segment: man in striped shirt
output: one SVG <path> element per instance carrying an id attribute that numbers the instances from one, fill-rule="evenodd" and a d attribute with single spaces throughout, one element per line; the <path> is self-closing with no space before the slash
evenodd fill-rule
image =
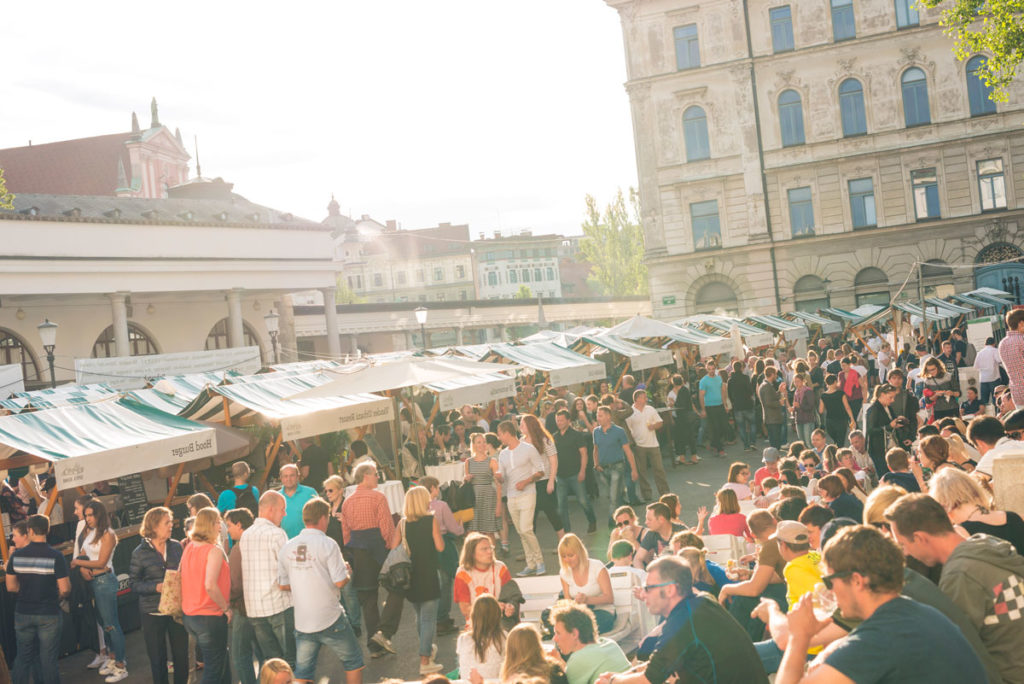
<path id="1" fill-rule="evenodd" d="M 1007 334 L 1000 343 L 998 349 L 1000 358 L 1009 378 L 1010 391 L 1014 404 L 1018 407 L 1024 407 L 1024 309 L 1012 309 L 1006 315 Z"/>

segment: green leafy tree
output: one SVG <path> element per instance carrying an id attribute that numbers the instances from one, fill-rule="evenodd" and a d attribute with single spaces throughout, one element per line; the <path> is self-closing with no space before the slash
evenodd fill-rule
<path id="1" fill-rule="evenodd" d="M 992 90 L 991 100 L 998 102 L 1007 102 L 1007 88 L 1014 79 L 1020 64 L 1024 57 L 1024 0 L 919 0 L 924 7 L 931 8 L 943 6 L 940 23 L 944 27 L 945 33 L 954 39 L 953 53 L 961 62 L 979 52 L 986 53 L 985 65 L 977 73 Z"/>
<path id="2" fill-rule="evenodd" d="M 0 209 L 13 209 L 13 202 L 15 195 L 7 191 L 6 186 L 3 169 L 0 169 Z"/>
<path id="3" fill-rule="evenodd" d="M 517 292 L 515 293 L 514 298 L 519 299 L 528 299 L 533 298 L 532 292 L 530 287 L 524 284 L 521 284 Z"/>
<path id="4" fill-rule="evenodd" d="M 613 200 L 602 212 L 593 196 L 586 195 L 586 220 L 582 225 L 584 239 L 579 243 L 582 253 L 591 266 L 590 279 L 597 282 L 607 295 L 622 296 L 646 294 L 648 290 L 647 270 L 644 260 L 645 245 L 640 220 L 639 195 L 635 188 L 630 188 L 628 202 L 620 189 Z"/>
<path id="5" fill-rule="evenodd" d="M 341 275 L 336 276 L 336 285 L 335 300 L 337 304 L 350 304 L 365 303 L 365 298 L 359 296 L 349 287 L 345 278 Z"/>

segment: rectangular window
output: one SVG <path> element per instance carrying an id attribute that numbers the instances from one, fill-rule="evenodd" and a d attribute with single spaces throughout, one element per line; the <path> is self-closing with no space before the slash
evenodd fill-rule
<path id="1" fill-rule="evenodd" d="M 699 44 L 696 24 L 691 24 L 674 28 L 674 34 L 677 63 L 677 70 L 682 70 L 696 68 L 700 66 Z"/>
<path id="2" fill-rule="evenodd" d="M 434 268 L 434 281 L 442 281 L 444 278 L 444 272 L 442 268 Z"/>
<path id="3" fill-rule="evenodd" d="M 690 204 L 695 251 L 721 248 L 721 232 L 717 199 Z"/>
<path id="4" fill-rule="evenodd" d="M 498 274 L 495 272 L 489 272 L 487 275 L 487 286 L 498 286 Z"/>
<path id="5" fill-rule="evenodd" d="M 772 38 L 773 52 L 777 53 L 794 50 L 794 41 L 792 24 L 791 9 L 789 5 L 772 8 L 769 11 Z"/>
<path id="6" fill-rule="evenodd" d="M 856 38 L 854 14 L 853 0 L 831 0 L 831 11 L 834 40 L 837 42 Z"/>
<path id="7" fill-rule="evenodd" d="M 850 180 L 848 184 L 849 191 L 852 221 L 854 229 L 872 227 L 877 226 L 876 210 L 872 178 Z"/>
<path id="8" fill-rule="evenodd" d="M 535 268 L 534 271 L 533 278 L 535 282 L 540 282 L 542 279 L 542 269 L 538 268 Z"/>
<path id="9" fill-rule="evenodd" d="M 427 300 L 427 296 L 423 294 L 419 295 L 418 296 L 418 301 L 424 302 Z"/>
<path id="10" fill-rule="evenodd" d="M 936 172 L 934 168 L 911 171 L 912 188 L 914 199 L 915 212 L 917 220 L 926 220 L 940 217 L 939 195 Z"/>
<path id="11" fill-rule="evenodd" d="M 460 290 L 459 297 L 460 295 L 460 300 L 467 300 L 467 291 L 465 290 Z"/>
<path id="12" fill-rule="evenodd" d="M 455 270 L 457 280 L 458 279 L 465 279 L 465 267 L 462 265 L 456 265 Z"/>
<path id="13" fill-rule="evenodd" d="M 380 273 L 376 273 L 373 275 L 374 287 L 383 287 L 383 275 Z"/>
<path id="14" fill-rule="evenodd" d="M 522 272 L 522 280 L 525 284 L 525 282 L 529 282 L 531 281 L 531 277 L 530 270 L 528 269 L 523 269 Z"/>
<path id="15" fill-rule="evenodd" d="M 897 24 L 898 28 L 905 28 L 919 25 L 919 13 L 915 6 L 917 0 L 895 0 L 895 4 Z"/>
<path id="16" fill-rule="evenodd" d="M 1004 171 L 1002 159 L 981 160 L 977 164 L 982 211 L 989 211 L 1007 208 Z"/>
<path id="17" fill-rule="evenodd" d="M 508 282 L 511 284 L 518 284 L 518 272 L 514 269 L 508 271 Z"/>
<path id="18" fill-rule="evenodd" d="M 425 279 L 424 270 L 419 268 L 416 272 L 416 281 L 420 283 L 423 283 Z"/>
<path id="19" fill-rule="evenodd" d="M 811 187 L 802 187 L 787 190 L 791 225 L 791 232 L 794 237 L 814 235 L 814 220 Z"/>
<path id="20" fill-rule="evenodd" d="M 400 271 L 396 273 L 396 280 L 399 285 L 405 285 L 407 277 L 405 271 Z"/>
<path id="21" fill-rule="evenodd" d="M 554 269 L 551 267 L 547 267 L 546 271 L 547 273 L 547 279 L 550 281 L 556 280 L 555 279 Z"/>
<path id="22" fill-rule="evenodd" d="M 493 252 L 487 252 L 485 256 L 486 261 L 491 262 L 495 261 L 495 253 Z"/>

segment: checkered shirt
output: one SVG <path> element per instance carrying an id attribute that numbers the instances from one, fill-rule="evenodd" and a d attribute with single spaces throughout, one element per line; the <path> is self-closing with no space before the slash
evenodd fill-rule
<path id="1" fill-rule="evenodd" d="M 1024 406 L 1024 333 L 1009 331 L 1006 336 L 1000 343 L 998 349 L 1002 363 L 1009 377 L 1009 385 L 1014 404 L 1019 407 Z"/>
<path id="2" fill-rule="evenodd" d="M 293 605 L 291 594 L 278 588 L 278 556 L 281 549 L 288 541 L 287 532 L 265 518 L 257 518 L 251 527 L 243 532 L 239 542 L 241 550 L 242 562 L 243 591 L 247 616 L 251 618 L 268 617 L 282 612 Z"/>
<path id="3" fill-rule="evenodd" d="M 385 544 L 390 544 L 394 529 L 394 523 L 386 497 L 378 491 L 357 486 L 355 493 L 345 499 L 342 505 L 342 518 L 341 523 L 344 543 L 348 545 L 352 531 L 378 528 Z"/>

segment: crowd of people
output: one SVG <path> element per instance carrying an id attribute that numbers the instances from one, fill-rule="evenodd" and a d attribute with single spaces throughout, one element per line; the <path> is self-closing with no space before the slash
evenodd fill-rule
<path id="1" fill-rule="evenodd" d="M 233 464 L 224 490 L 191 495 L 179 534 L 171 508 L 148 509 L 128 570 L 154 683 L 187 683 L 193 657 L 202 666 L 202 684 L 313 681 L 320 649 L 334 653 L 350 682 L 361 682 L 366 659 L 396 655 L 394 639 L 408 601 L 415 617 L 420 675 L 427 681 L 446 681 L 445 668 L 467 681 L 657 684 L 667 681 L 780 682 L 1024 681 L 1024 519 L 992 502 L 997 456 L 1023 452 L 1024 359 L 1008 356 L 1024 333 L 1024 311 L 1007 315 L 1009 345 L 972 352 L 957 329 L 934 350 L 926 341 L 897 355 L 879 338 L 855 347 L 823 339 L 805 354 L 748 355 L 720 369 L 714 359 L 676 375 L 659 368 L 641 386 L 632 375 L 580 397 L 561 387 L 541 396 L 529 385 L 512 401 L 445 414 L 405 398 L 401 454 L 394 455 L 411 477 L 398 515 L 379 489 L 385 464 L 359 440 L 336 462 L 314 444 L 279 464 L 280 487 L 260 491 L 245 460 Z M 118 618 L 114 552 L 118 540 L 99 492 L 79 497 L 71 562 L 46 542 L 51 520 L 26 508 L 12 517 L 14 550 L 7 568 L 7 590 L 16 593 L 14 681 L 56 682 L 61 617 L 74 580 L 86 588 L 100 647 L 89 667 L 112 684 L 128 677 L 125 637 Z M 723 458 L 730 443 L 762 455 L 758 468 L 740 459 L 691 527 L 681 520 L 682 502 L 669 489 L 664 462 L 692 467 L 705 443 L 711 458 Z M 556 536 L 560 595 L 540 621 L 523 620 L 517 578 L 549 575 L 535 527 L 543 513 Z M 618 620 L 611 570 L 635 576 L 635 597 L 658 623 L 632 653 L 608 637 Z M 723 565 L 709 558 L 706 540 L 725 537 L 743 551 Z M 460 462 L 462 482 L 444 483 L 426 474 L 427 466 Z M 961 393 L 956 368 L 973 362 L 980 369 L 980 386 Z M 437 637 L 455 633 L 456 664 L 437 662 Z M 608 548 L 595 548 L 599 505 L 607 503 Z M 588 521 L 586 532 L 572 532 L 570 496 Z M 471 507 L 453 511 L 453 489 L 471 489 Z M 24 502 L 17 478 L 8 478 L 0 495 Z M 517 552 L 510 547 L 513 528 L 521 546 L 521 566 L 508 567 Z"/>

